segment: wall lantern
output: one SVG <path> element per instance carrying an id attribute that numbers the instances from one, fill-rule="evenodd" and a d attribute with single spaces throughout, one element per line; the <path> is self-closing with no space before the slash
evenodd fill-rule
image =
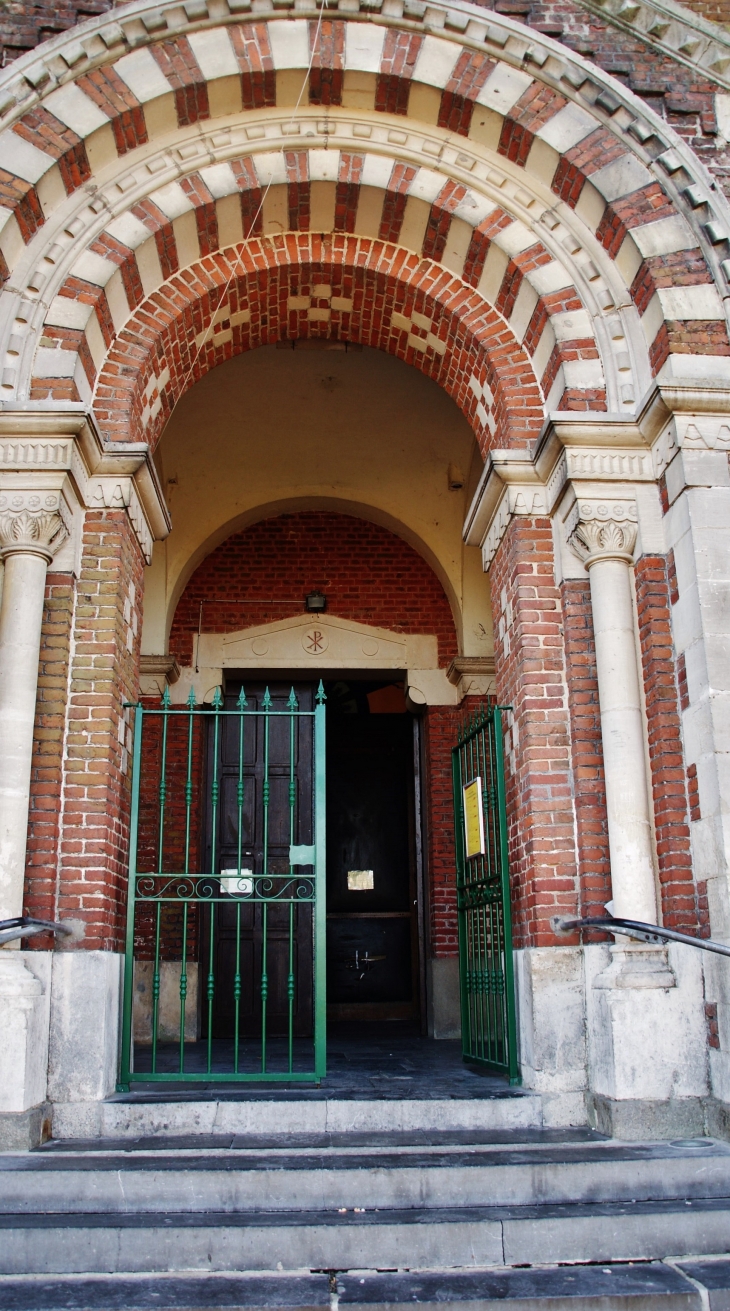
<path id="1" fill-rule="evenodd" d="M 307 594 L 305 598 L 305 608 L 307 612 L 318 613 L 322 613 L 326 611 L 327 605 L 327 598 L 323 592 L 316 590 Z"/>

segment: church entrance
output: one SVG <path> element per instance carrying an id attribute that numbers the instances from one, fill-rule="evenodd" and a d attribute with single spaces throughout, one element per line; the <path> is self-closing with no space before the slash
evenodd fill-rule
<path id="1" fill-rule="evenodd" d="M 234 669 L 206 702 L 172 706 L 166 695 L 156 707 L 136 707 L 127 945 L 120 1089 L 139 1081 L 319 1081 L 326 1072 L 326 1033 L 334 1025 L 341 1040 L 371 1043 L 385 1024 L 388 1047 L 397 1036 L 416 1036 L 424 1013 L 421 967 L 422 881 L 419 857 L 419 720 L 408 708 L 402 680 L 333 672 L 327 682 L 252 671 L 244 677 Z"/>
<path id="2" fill-rule="evenodd" d="M 326 681 L 327 784 L 326 969 L 328 1022 L 420 1021 L 419 923 L 421 919 L 416 834 L 415 758 L 418 724 L 408 711 L 402 684 L 346 677 Z M 309 1036 L 313 1027 L 312 953 L 313 927 L 311 904 L 296 905 L 292 936 L 287 905 L 269 907 L 264 945 L 263 905 L 246 903 L 242 920 L 238 902 L 221 905 L 211 936 L 208 919 L 203 926 L 201 972 L 204 980 L 211 972 L 217 980 L 212 1011 L 212 1038 L 233 1039 L 237 1021 L 240 1038 L 260 1036 L 262 1022 L 258 983 L 264 946 L 267 954 L 267 1024 L 272 1037 L 287 1032 L 290 993 L 295 997 L 294 1036 Z M 314 794 L 310 719 L 301 718 L 293 747 L 284 722 L 272 718 L 266 764 L 265 721 L 258 719 L 246 749 L 244 787 L 251 804 L 245 808 L 241 867 L 257 877 L 263 872 L 266 846 L 268 872 L 276 876 L 289 870 L 291 749 L 295 752 L 297 786 L 296 841 L 307 842 Z M 213 850 L 219 851 L 220 870 L 238 867 L 238 743 L 223 732 L 215 746 L 213 725 L 209 729 L 207 774 L 214 774 L 213 751 L 218 750 L 219 806 L 207 808 L 204 866 L 209 868 Z M 234 707 L 243 688 L 251 709 L 260 708 L 268 690 L 272 710 L 285 708 L 292 689 L 301 710 L 312 710 L 317 683 L 276 679 L 227 681 L 225 704 Z M 261 804 L 265 780 L 268 784 L 267 807 Z M 202 1037 L 208 1037 L 205 1011 Z"/>

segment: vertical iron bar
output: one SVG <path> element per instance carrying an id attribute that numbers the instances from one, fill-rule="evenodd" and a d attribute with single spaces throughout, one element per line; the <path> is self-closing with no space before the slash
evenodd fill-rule
<path id="1" fill-rule="evenodd" d="M 462 746 L 461 742 L 452 750 L 452 776 L 453 788 L 455 855 L 457 894 L 457 917 L 459 945 L 460 1001 L 461 1010 L 462 1054 L 467 1056 L 469 1048 L 469 1021 L 466 953 L 467 955 L 465 893 L 465 874 L 464 869 L 465 857 L 462 776 Z"/>
<path id="2" fill-rule="evenodd" d="M 236 932 L 236 961 L 234 981 L 234 1073 L 239 1073 L 239 1028 L 241 987 L 240 964 L 241 916 L 241 904 L 240 899 L 237 903 Z M 240 855 L 239 857 L 239 875 L 240 873 Z"/>
<path id="3" fill-rule="evenodd" d="M 264 775 L 262 791 L 263 813 L 263 876 L 266 880 L 268 870 L 269 799 L 270 795 L 269 770 L 269 758 L 270 722 L 268 713 L 271 707 L 271 696 L 267 685 L 262 702 L 264 713 Z M 262 1073 L 266 1073 L 267 1019 L 268 981 L 267 960 L 268 904 L 264 901 L 262 908 L 262 954 L 261 987 L 262 1023 L 261 1050 L 261 1063 Z"/>
<path id="4" fill-rule="evenodd" d="M 289 819 L 289 831 L 290 853 L 295 841 L 296 778 L 295 773 L 295 735 L 296 721 L 294 711 L 298 709 L 298 702 L 292 685 L 288 703 L 290 731 Z M 293 1025 L 295 986 L 294 963 L 294 903 L 292 899 L 289 906 L 289 940 L 287 990 L 288 1024 L 288 1067 L 290 1074 L 293 1070 Z M 293 866 L 290 858 L 289 874 L 293 876 Z"/>
<path id="5" fill-rule="evenodd" d="M 161 700 L 162 714 L 162 729 L 161 760 L 159 790 L 159 824 L 157 872 L 162 873 L 163 868 L 164 824 L 167 788 L 166 771 L 166 761 L 170 696 L 169 689 L 167 685 Z"/>
<path id="6" fill-rule="evenodd" d="M 521 1084 L 516 1041 L 516 1026 L 510 890 L 508 854 L 508 842 L 503 754 L 502 708 L 494 706 L 493 711 L 495 758 L 495 779 L 500 848 L 500 868 L 502 892 L 504 977 L 507 1023 L 506 1042 L 510 1085 Z"/>
<path id="7" fill-rule="evenodd" d="M 262 702 L 262 707 L 264 711 L 264 775 L 262 792 L 263 810 L 263 872 L 264 878 L 268 873 L 268 848 L 270 787 L 269 780 L 269 730 L 270 722 L 268 713 L 271 707 L 271 699 L 268 687 L 267 686 Z"/>
<path id="8" fill-rule="evenodd" d="M 326 1075 L 326 789 L 326 697 L 321 679 L 315 699 L 314 726 L 315 800 L 314 811 L 315 880 L 314 933 L 315 1071 L 318 1079 Z"/>
<path id="9" fill-rule="evenodd" d="M 211 788 L 211 876 L 215 879 L 217 872 L 217 831 L 219 796 L 220 787 L 218 774 L 219 764 L 220 713 L 223 705 L 223 701 L 220 687 L 216 687 L 211 704 L 214 718 L 213 745 L 213 764 Z M 215 980 L 214 950 L 215 946 L 215 919 L 216 901 L 211 898 L 208 953 L 208 969 L 206 995 L 207 1003 L 207 1071 L 210 1075 L 212 1069 L 213 1011 Z"/>
<path id="10" fill-rule="evenodd" d="M 189 871 L 190 855 L 191 812 L 193 796 L 192 769 L 193 741 L 195 698 L 195 690 L 191 687 L 187 703 L 189 712 L 188 717 L 188 739 L 187 762 L 187 772 L 185 794 L 186 815 L 185 828 L 185 859 L 184 872 L 187 877 Z"/>
<path id="11" fill-rule="evenodd" d="M 184 1073 L 184 1062 L 185 1054 L 184 1050 L 185 1038 L 185 1018 L 187 991 L 187 940 L 188 918 L 188 900 L 183 900 L 183 928 L 182 951 L 180 983 L 180 1024 L 179 1047 L 179 1074 Z"/>
<path id="12" fill-rule="evenodd" d="M 127 910 L 122 1027 L 122 1043 L 118 1092 L 129 1092 L 129 1079 L 131 1071 L 134 951 L 134 936 L 136 905 L 137 859 L 140 778 L 144 712 L 142 706 L 135 706 L 132 778 L 132 797 L 129 842 L 129 872 L 127 894 Z"/>
<path id="13" fill-rule="evenodd" d="M 267 1010 L 268 988 L 267 959 L 268 904 L 265 900 L 262 906 L 262 960 L 261 983 L 262 1027 L 261 1052 L 261 1065 L 262 1073 L 266 1073 Z"/>
<path id="14" fill-rule="evenodd" d="M 241 878 L 242 858 L 244 789 L 244 769 L 245 721 L 244 710 L 247 704 L 244 688 L 242 684 L 237 703 L 239 715 L 239 771 L 237 787 L 238 827 L 237 858 L 237 870 L 239 879 Z M 240 1015 L 241 980 L 240 967 L 241 924 L 241 904 L 239 899 L 237 905 L 236 928 L 236 963 L 234 981 L 234 1073 L 239 1073 Z"/>
<path id="15" fill-rule="evenodd" d="M 158 1031 L 160 984 L 160 940 L 161 918 L 161 904 L 158 900 L 156 911 L 155 952 L 152 992 L 153 1001 L 152 1012 L 152 1060 L 151 1065 L 152 1073 L 156 1073 Z"/>

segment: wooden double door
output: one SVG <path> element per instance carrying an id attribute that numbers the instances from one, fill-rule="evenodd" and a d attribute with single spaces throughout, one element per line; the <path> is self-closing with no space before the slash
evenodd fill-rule
<path id="1" fill-rule="evenodd" d="M 327 683 L 327 995 L 329 1019 L 419 1019 L 418 902 L 415 855 L 414 722 L 397 690 L 384 694 L 376 684 L 340 679 Z M 264 718 L 256 716 L 244 745 L 244 795 L 241 864 L 257 878 L 263 874 L 265 835 L 270 874 L 285 874 L 290 867 L 292 748 L 288 718 L 270 717 L 267 768 Z M 232 901 L 217 908 L 212 937 L 216 985 L 213 1008 L 213 1037 L 232 1037 L 234 1026 L 233 983 L 237 960 L 241 981 L 239 1036 L 257 1036 L 261 1031 L 260 976 L 265 933 L 262 904 Z M 294 973 L 294 1035 L 307 1036 L 313 1031 L 313 920 L 311 904 L 269 906 L 266 914 L 267 1030 L 273 1036 L 287 1032 L 290 971 Z M 220 735 L 218 758 L 220 793 L 216 840 L 218 873 L 236 867 L 238 856 L 239 743 L 236 719 Z M 295 799 L 293 840 L 298 845 L 312 842 L 313 759 L 311 718 L 299 719 L 293 745 Z M 273 681 L 244 683 L 250 708 L 259 709 L 268 686 L 273 710 L 284 710 L 293 684 Z M 304 681 L 293 685 L 301 709 L 312 710 L 317 684 Z M 211 938 L 209 922 L 203 925 L 203 988 L 207 972 Z M 232 681 L 226 689 L 226 706 L 234 707 L 242 685 Z M 213 821 L 209 808 L 205 839 L 209 867 Z M 269 785 L 266 836 L 263 797 L 266 771 Z M 208 742 L 207 773 L 213 772 L 213 736 Z M 295 916 L 293 957 L 290 945 L 290 912 Z"/>

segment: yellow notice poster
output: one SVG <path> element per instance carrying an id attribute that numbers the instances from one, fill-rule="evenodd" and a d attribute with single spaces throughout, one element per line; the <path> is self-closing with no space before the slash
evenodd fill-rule
<path id="1" fill-rule="evenodd" d="M 485 853 L 485 842 L 482 800 L 482 782 L 481 777 L 476 777 L 472 782 L 463 787 L 463 801 L 465 836 L 465 853 L 467 860 Z"/>

